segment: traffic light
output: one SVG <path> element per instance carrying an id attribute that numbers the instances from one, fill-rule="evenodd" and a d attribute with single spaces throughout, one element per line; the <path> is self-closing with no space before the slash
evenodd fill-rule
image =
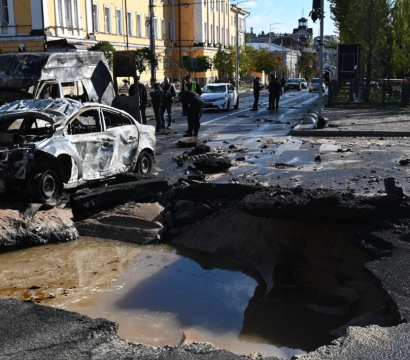
<path id="1" fill-rule="evenodd" d="M 321 6 L 322 0 L 313 0 L 312 6 L 312 10 L 309 15 L 313 21 L 314 22 L 316 22 L 316 20 L 321 18 L 323 15 L 323 9 L 321 9 Z"/>

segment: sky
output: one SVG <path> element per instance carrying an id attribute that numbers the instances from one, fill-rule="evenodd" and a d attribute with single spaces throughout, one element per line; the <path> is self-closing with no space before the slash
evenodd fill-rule
<path id="1" fill-rule="evenodd" d="M 250 28 L 253 27 L 253 32 L 258 34 L 262 31 L 269 32 L 269 26 L 274 33 L 292 33 L 294 28 L 298 28 L 298 19 L 301 19 L 304 10 L 304 17 L 308 19 L 308 27 L 313 29 L 314 36 L 318 36 L 320 28 L 318 19 L 314 24 L 309 15 L 312 5 L 312 0 L 249 0 L 240 4 L 242 6 L 251 13 L 246 22 L 246 31 L 250 33 Z M 335 32 L 335 27 L 333 22 L 330 17 L 329 1 L 325 0 L 325 10 L 324 31 L 325 35 L 333 35 Z M 232 5 L 235 2 L 231 0 Z M 274 24 L 276 23 L 284 23 L 282 24 Z"/>

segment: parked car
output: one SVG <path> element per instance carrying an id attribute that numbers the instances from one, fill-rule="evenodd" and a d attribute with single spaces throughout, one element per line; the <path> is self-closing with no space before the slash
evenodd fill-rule
<path id="1" fill-rule="evenodd" d="M 126 172 L 151 173 L 153 165 L 156 141 L 154 127 L 140 124 L 126 112 L 99 103 L 83 103 L 70 99 L 44 99 L 42 100 L 22 100 L 13 102 L 0 107 L 0 193 L 4 193 L 9 189 L 26 189 L 31 199 L 38 202 L 53 202 L 62 188 L 73 188 L 91 182 L 104 180 Z"/>
<path id="2" fill-rule="evenodd" d="M 298 78 L 291 78 L 286 81 L 284 88 L 285 91 L 289 91 L 290 89 L 301 90 L 301 84 Z"/>
<path id="3" fill-rule="evenodd" d="M 305 89 L 309 88 L 308 87 L 308 84 L 306 80 L 307 79 L 301 78 L 299 78 L 300 83 L 302 88 Z"/>
<path id="4" fill-rule="evenodd" d="M 319 91 L 320 78 L 312 78 L 309 87 L 309 92 L 315 91 Z M 322 86 L 323 92 L 326 90 L 326 86 L 323 80 Z"/>
<path id="5" fill-rule="evenodd" d="M 239 106 L 239 97 L 237 89 L 229 83 L 217 83 L 215 84 L 209 84 L 203 87 L 201 96 L 204 101 L 204 110 L 209 109 L 216 109 L 228 111 L 232 107 L 238 110 Z"/>

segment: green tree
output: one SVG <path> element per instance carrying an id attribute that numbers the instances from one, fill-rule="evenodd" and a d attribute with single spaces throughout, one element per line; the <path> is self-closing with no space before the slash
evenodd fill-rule
<path id="1" fill-rule="evenodd" d="M 251 43 L 251 36 L 248 32 L 245 36 L 245 43 Z"/>
<path id="2" fill-rule="evenodd" d="M 99 42 L 92 47 L 87 50 L 90 51 L 98 51 L 103 52 L 107 61 L 111 68 L 112 64 L 113 58 L 113 56 L 115 49 L 113 45 L 110 42 L 106 41 L 103 41 Z"/>
<path id="3" fill-rule="evenodd" d="M 217 69 L 219 73 L 223 73 L 227 75 L 228 78 L 232 78 L 235 72 L 236 68 L 236 53 L 233 47 L 229 47 L 228 50 L 222 50 L 222 46 L 218 44 L 218 49 L 213 59 L 213 66 Z"/>
<path id="4" fill-rule="evenodd" d="M 270 52 L 266 49 L 262 48 L 258 50 L 256 50 L 254 63 L 254 67 L 255 71 L 260 72 L 265 71 L 263 72 L 268 73 L 271 71 L 275 70 L 280 67 L 280 61 L 281 60 L 276 57 Z"/>
<path id="5" fill-rule="evenodd" d="M 314 64 L 315 60 L 315 54 L 311 52 L 303 52 L 300 57 L 298 63 L 298 68 L 300 72 L 304 76 L 306 80 L 310 81 L 315 75 L 315 68 Z"/>
<path id="6" fill-rule="evenodd" d="M 330 49 L 337 50 L 339 42 L 334 39 L 329 39 L 324 42 L 324 47 Z"/>
<path id="7" fill-rule="evenodd" d="M 240 50 L 239 72 L 241 78 L 243 78 L 249 73 L 253 71 L 255 71 L 255 65 L 254 58 L 255 60 L 256 51 L 253 47 L 249 46 L 245 47 L 241 47 Z"/>
<path id="8" fill-rule="evenodd" d="M 410 39 L 408 35 L 410 32 L 410 2 L 407 0 L 396 0 L 394 8 L 392 13 L 391 42 L 390 54 L 391 58 L 391 74 L 395 77 L 401 78 L 405 76 L 409 76 L 410 66 Z"/>
<path id="9" fill-rule="evenodd" d="M 205 72 L 211 68 L 211 64 L 208 57 L 206 56 L 199 56 L 195 58 L 191 57 L 188 57 L 182 64 L 183 68 L 190 74 L 195 71 L 196 72 Z M 197 67 L 196 68 L 192 67 L 192 60 L 190 59 L 196 59 L 197 63 Z"/>
<path id="10" fill-rule="evenodd" d="M 154 67 L 158 66 L 158 61 L 154 53 L 147 47 L 143 48 L 142 48 L 135 51 L 136 63 L 136 68 L 140 75 L 148 69 L 149 69 L 149 66 Z"/>

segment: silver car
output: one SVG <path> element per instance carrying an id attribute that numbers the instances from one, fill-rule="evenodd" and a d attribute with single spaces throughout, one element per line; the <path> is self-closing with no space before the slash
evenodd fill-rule
<path id="1" fill-rule="evenodd" d="M 319 91 L 320 81 L 320 79 L 318 78 L 312 78 L 309 87 L 309 92 L 318 91 Z M 323 80 L 322 85 L 323 93 L 326 89 L 326 86 Z"/>
<path id="2" fill-rule="evenodd" d="M 0 193 L 5 193 L 9 190 L 26 188 L 31 199 L 40 202 L 52 202 L 63 188 L 72 188 L 90 182 L 104 180 L 119 174 L 132 171 L 142 173 L 150 173 L 153 167 L 156 141 L 154 127 L 140 124 L 126 112 L 98 103 L 82 103 L 69 99 L 46 99 L 42 100 L 20 100 L 0 107 Z"/>

